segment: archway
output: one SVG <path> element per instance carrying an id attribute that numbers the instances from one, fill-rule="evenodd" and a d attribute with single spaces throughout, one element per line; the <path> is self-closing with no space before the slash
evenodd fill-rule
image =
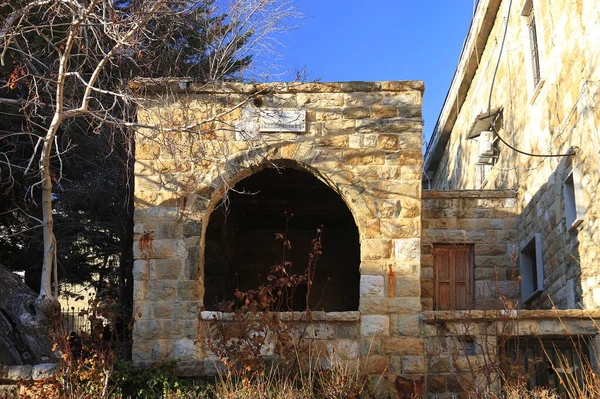
<path id="1" fill-rule="evenodd" d="M 238 288 L 242 291 L 256 288 L 265 281 L 272 267 L 282 259 L 282 242 L 275 239 L 277 233 L 287 233 L 292 248 L 286 251 L 286 260 L 290 261 L 292 273 L 299 274 L 305 272 L 317 228 L 321 231 L 322 253 L 316 266 L 309 303 L 312 310 L 338 311 L 356 311 L 359 305 L 360 257 L 359 233 L 352 214 L 338 193 L 308 172 L 290 168 L 267 168 L 240 181 L 230 190 L 226 199 L 211 213 L 205 236 L 204 280 L 205 286 L 204 304 L 206 309 L 215 310 L 219 302 L 232 299 L 234 291 Z M 287 310 L 305 310 L 305 288 L 299 286 Z"/>

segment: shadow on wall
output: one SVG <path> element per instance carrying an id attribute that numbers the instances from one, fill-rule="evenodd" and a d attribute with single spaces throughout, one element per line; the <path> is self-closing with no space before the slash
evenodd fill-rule
<path id="1" fill-rule="evenodd" d="M 521 251 L 531 242 L 536 233 L 540 233 L 543 276 L 543 286 L 540 294 L 525 304 L 525 308 L 536 309 L 550 309 L 554 306 L 559 309 L 578 309 L 582 304 L 582 272 L 580 261 L 578 231 L 577 227 L 570 231 L 565 216 L 565 195 L 563 183 L 571 169 L 570 160 L 563 159 L 548 179 L 539 189 L 524 208 L 519 217 L 518 225 L 519 237 L 519 247 Z M 520 257 L 523 258 L 524 254 L 520 252 Z"/>

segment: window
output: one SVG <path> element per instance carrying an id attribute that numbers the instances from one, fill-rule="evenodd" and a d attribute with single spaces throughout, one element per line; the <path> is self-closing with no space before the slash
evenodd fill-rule
<path id="1" fill-rule="evenodd" d="M 435 291 L 434 306 L 436 310 L 462 310 L 470 308 L 472 302 L 473 272 L 473 247 L 468 245 L 440 245 L 433 248 L 434 263 Z"/>
<path id="2" fill-rule="evenodd" d="M 532 239 L 524 246 L 520 252 L 521 291 L 522 298 L 524 305 L 530 301 L 536 296 L 543 291 L 543 283 L 544 279 L 543 272 L 542 251 L 541 234 L 537 232 Z"/>
<path id="3" fill-rule="evenodd" d="M 477 190 L 484 189 L 488 183 L 489 176 L 493 166 L 484 164 L 475 164 L 476 169 L 475 188 Z"/>
<path id="4" fill-rule="evenodd" d="M 520 380 L 527 389 L 541 387 L 554 390 L 562 397 L 566 393 L 566 389 L 585 383 L 585 373 L 590 371 L 592 367 L 590 356 L 590 339 L 586 336 L 572 336 L 567 337 L 548 339 L 541 339 L 537 337 L 518 337 L 511 341 L 507 347 L 510 352 L 507 360 L 511 371 L 509 378 Z"/>
<path id="5" fill-rule="evenodd" d="M 573 168 L 563 183 L 563 190 L 565 205 L 566 225 L 568 230 L 571 231 L 575 229 L 578 225 L 582 223 L 584 215 L 581 181 L 579 169 Z"/>
<path id="6" fill-rule="evenodd" d="M 533 80 L 535 87 L 539 83 L 540 79 L 539 54 L 537 40 L 537 35 L 535 18 L 532 6 L 527 16 L 527 22 L 528 32 L 530 47 L 530 55 L 532 64 Z"/>
<path id="7" fill-rule="evenodd" d="M 537 26 L 535 16 L 534 8 L 532 0 L 526 0 L 521 14 L 526 20 L 526 44 L 525 49 L 526 53 L 525 57 L 530 76 L 531 86 L 535 89 L 532 100 L 534 100 L 543 82 L 541 78 L 540 68 L 539 47 Z"/>

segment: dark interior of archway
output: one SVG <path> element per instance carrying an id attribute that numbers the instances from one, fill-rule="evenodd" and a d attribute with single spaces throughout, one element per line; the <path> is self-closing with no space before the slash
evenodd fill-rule
<path id="1" fill-rule="evenodd" d="M 289 220 L 287 234 L 291 243 L 286 259 L 292 262 L 292 273 L 300 274 L 305 272 L 317 228 L 322 228 L 322 254 L 316 266 L 309 303 L 311 310 L 340 311 L 358 310 L 359 300 L 359 275 L 360 253 L 358 229 L 347 206 L 338 194 L 310 173 L 290 168 L 266 169 L 239 182 L 229 194 L 228 206 L 220 205 L 211 214 L 206 234 L 205 259 L 205 288 L 204 305 L 207 310 L 216 310 L 219 303 L 233 299 L 233 294 L 238 287 L 242 291 L 256 288 L 265 282 L 271 268 L 282 259 L 282 242 L 275 239 L 275 234 L 286 232 L 286 216 L 293 215 Z M 286 309 L 278 310 L 305 310 L 305 298 L 306 286 L 299 286 Z"/>

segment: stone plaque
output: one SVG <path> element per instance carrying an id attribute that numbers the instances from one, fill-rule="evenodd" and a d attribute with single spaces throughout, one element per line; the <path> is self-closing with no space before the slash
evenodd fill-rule
<path id="1" fill-rule="evenodd" d="M 306 111 L 286 110 L 266 110 L 261 112 L 260 116 L 259 131 L 262 132 L 293 132 L 304 133 L 306 130 Z"/>

